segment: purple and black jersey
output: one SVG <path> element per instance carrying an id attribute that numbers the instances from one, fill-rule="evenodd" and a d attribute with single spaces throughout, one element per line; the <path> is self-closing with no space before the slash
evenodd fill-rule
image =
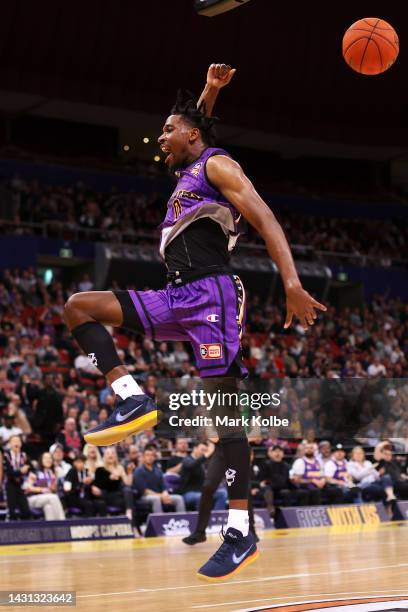
<path id="1" fill-rule="evenodd" d="M 209 182 L 206 172 L 206 163 L 209 158 L 215 155 L 224 155 L 230 157 L 223 149 L 208 147 L 193 163 L 186 167 L 177 171 L 178 182 L 168 202 L 166 216 L 160 227 L 161 232 L 160 253 L 164 259 L 166 249 L 170 243 L 193 223 L 205 218 L 210 219 L 220 226 L 225 235 L 229 252 L 233 249 L 239 236 L 238 227 L 240 215 L 231 203 Z"/>

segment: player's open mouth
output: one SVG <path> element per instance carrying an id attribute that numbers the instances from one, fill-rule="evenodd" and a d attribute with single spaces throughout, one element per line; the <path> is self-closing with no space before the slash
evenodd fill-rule
<path id="1" fill-rule="evenodd" d="M 166 154 L 166 156 L 164 162 L 167 164 L 170 159 L 170 158 L 172 155 L 171 151 L 169 147 L 165 145 L 161 145 L 161 151 Z"/>

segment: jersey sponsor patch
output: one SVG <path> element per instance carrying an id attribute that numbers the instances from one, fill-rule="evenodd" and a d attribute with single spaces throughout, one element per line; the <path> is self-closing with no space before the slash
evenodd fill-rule
<path id="1" fill-rule="evenodd" d="M 200 169 L 202 165 L 202 162 L 198 162 L 198 163 L 194 165 L 190 172 L 195 176 L 198 176 Z"/>
<path id="2" fill-rule="evenodd" d="M 223 355 L 223 345 L 220 343 L 215 343 L 211 344 L 200 344 L 200 354 L 203 359 L 221 359 Z"/>

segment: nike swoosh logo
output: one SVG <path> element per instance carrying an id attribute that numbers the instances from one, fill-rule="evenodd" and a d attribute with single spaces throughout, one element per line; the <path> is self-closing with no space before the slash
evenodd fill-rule
<path id="1" fill-rule="evenodd" d="M 233 561 L 236 565 L 240 563 L 252 548 L 252 544 L 241 556 L 237 557 L 234 552 L 232 559 Z"/>
<path id="2" fill-rule="evenodd" d="M 140 408 L 138 407 L 137 407 L 125 415 L 119 414 L 121 413 L 117 414 L 116 419 L 117 422 L 122 422 L 128 418 Z"/>

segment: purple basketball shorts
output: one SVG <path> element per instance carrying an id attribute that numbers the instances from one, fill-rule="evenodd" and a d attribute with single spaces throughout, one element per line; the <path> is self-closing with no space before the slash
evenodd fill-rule
<path id="1" fill-rule="evenodd" d="M 233 274 L 206 277 L 177 287 L 170 284 L 161 290 L 135 291 L 130 289 L 129 293 L 148 337 L 156 341 L 189 341 L 192 345 L 200 377 L 226 376 L 234 363 L 234 375 L 244 377 L 248 373 L 242 362 L 241 351 L 241 339 L 245 323 L 245 293 L 243 285 L 239 277 Z"/>

